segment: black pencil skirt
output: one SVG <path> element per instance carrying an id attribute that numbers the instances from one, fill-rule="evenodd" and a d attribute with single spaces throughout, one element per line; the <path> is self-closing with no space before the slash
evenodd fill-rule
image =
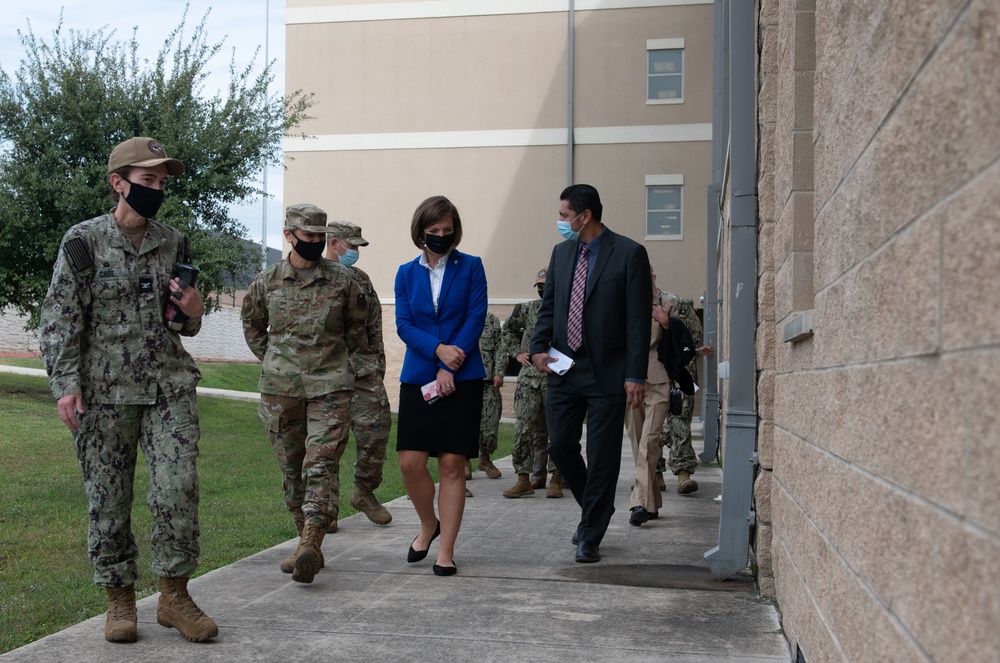
<path id="1" fill-rule="evenodd" d="M 441 452 L 459 454 L 469 457 L 478 457 L 483 398 L 483 379 L 455 382 L 455 392 L 430 404 L 424 401 L 419 385 L 402 383 L 400 389 L 400 399 L 397 424 L 397 451 L 410 450 L 426 452 L 433 457 L 438 457 Z"/>

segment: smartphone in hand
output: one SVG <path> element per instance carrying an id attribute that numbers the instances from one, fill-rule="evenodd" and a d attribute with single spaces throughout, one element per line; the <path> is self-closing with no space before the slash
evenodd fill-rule
<path id="1" fill-rule="evenodd" d="M 421 391 L 423 398 L 428 405 L 435 403 L 440 399 L 437 383 L 435 380 L 422 386 Z"/>

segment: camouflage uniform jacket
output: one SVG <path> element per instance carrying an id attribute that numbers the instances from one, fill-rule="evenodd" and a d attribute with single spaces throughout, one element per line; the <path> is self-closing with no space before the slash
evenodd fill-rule
<path id="1" fill-rule="evenodd" d="M 493 312 L 487 312 L 483 331 L 480 337 L 480 350 L 485 372 L 484 381 L 492 381 L 495 377 L 504 375 L 506 367 L 506 356 L 503 350 L 501 339 L 501 323 Z"/>
<path id="2" fill-rule="evenodd" d="M 503 331 L 503 337 L 504 355 L 512 358 L 523 352 L 528 352 L 527 342 L 535 325 L 541 305 L 541 298 L 515 305 L 513 311 L 504 324 Z M 532 366 L 521 366 L 518 376 L 518 383 L 533 388 L 544 388 L 546 384 L 546 376 Z"/>
<path id="3" fill-rule="evenodd" d="M 177 333 L 166 328 L 163 315 L 169 298 L 169 283 L 174 263 L 191 261 L 186 237 L 179 231 L 149 219 L 141 247 L 137 251 L 109 213 L 78 224 L 66 231 L 53 270 L 53 277 L 40 313 L 40 348 L 50 379 L 51 390 L 56 399 L 71 394 L 82 394 L 84 402 L 127 405 L 156 403 L 158 389 L 167 396 L 195 390 L 201 376 L 192 358 L 185 350 Z M 201 318 L 187 320 L 179 334 L 193 337 L 201 328 Z"/>
<path id="4" fill-rule="evenodd" d="M 258 274 L 244 298 L 241 315 L 246 342 L 253 353 L 264 362 L 258 388 L 261 393 L 299 398 L 312 398 L 338 391 L 354 389 L 354 378 L 352 363 L 358 352 L 367 349 L 366 321 L 368 316 L 368 303 L 351 270 L 335 262 L 322 258 L 304 281 L 287 258 Z"/>
<path id="5" fill-rule="evenodd" d="M 380 379 L 384 379 L 386 368 L 386 362 L 382 329 L 382 310 L 380 302 L 370 277 L 362 270 L 356 267 L 350 266 L 362 292 L 367 299 L 368 309 L 366 328 L 366 347 L 351 359 L 354 372 L 357 377 L 363 377 L 376 372 Z"/>
<path id="6" fill-rule="evenodd" d="M 702 325 L 694 309 L 694 305 L 693 300 L 682 298 L 670 292 L 661 291 L 660 296 L 661 302 L 666 298 L 673 299 L 677 304 L 679 310 L 677 316 L 687 327 L 692 337 L 696 349 L 702 347 L 704 336 Z M 694 381 L 698 382 L 698 375 L 697 368 L 702 355 L 696 354 L 687 368 L 688 371 Z"/>

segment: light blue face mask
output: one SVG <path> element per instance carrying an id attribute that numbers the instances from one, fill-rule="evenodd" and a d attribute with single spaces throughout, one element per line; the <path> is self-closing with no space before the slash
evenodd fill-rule
<path id="1" fill-rule="evenodd" d="M 345 253 L 339 257 L 339 264 L 346 266 L 351 266 L 356 263 L 360 255 L 358 250 L 350 249 L 345 249 Z"/>
<path id="2" fill-rule="evenodd" d="M 572 228 L 572 223 L 581 216 L 578 214 L 574 219 L 567 221 L 561 219 L 557 220 L 557 228 L 560 235 L 568 240 L 578 240 L 581 231 L 574 231 Z"/>

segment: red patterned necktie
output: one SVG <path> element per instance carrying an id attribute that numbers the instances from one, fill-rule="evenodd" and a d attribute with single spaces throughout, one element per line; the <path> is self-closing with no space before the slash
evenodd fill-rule
<path id="1" fill-rule="evenodd" d="M 587 245 L 583 245 L 578 262 L 575 269 L 571 293 L 568 316 L 567 342 L 570 348 L 575 351 L 582 346 L 582 313 L 586 290 L 588 271 L 588 257 L 589 249 Z"/>

